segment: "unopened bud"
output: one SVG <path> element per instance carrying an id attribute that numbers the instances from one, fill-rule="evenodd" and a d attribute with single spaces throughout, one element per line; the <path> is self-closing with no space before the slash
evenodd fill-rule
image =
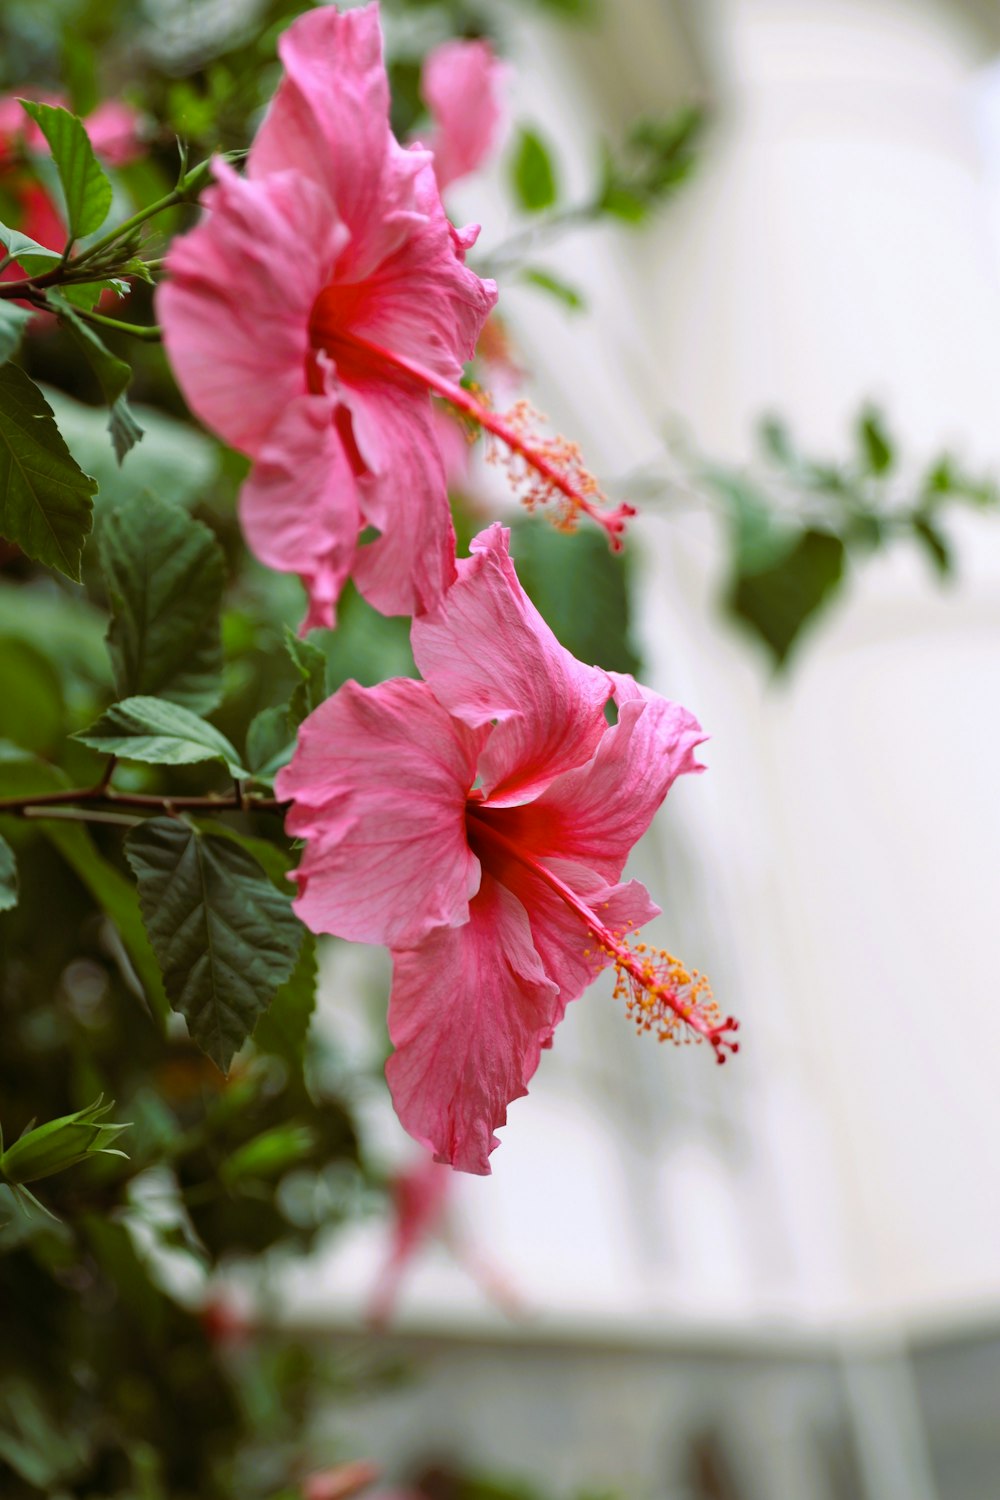
<path id="1" fill-rule="evenodd" d="M 0 1132 L 0 1180 L 14 1186 L 37 1181 L 62 1171 L 98 1154 L 126 1156 L 112 1144 L 129 1125 L 105 1123 L 105 1117 L 113 1107 L 113 1101 L 103 1105 L 103 1095 L 84 1109 L 28 1130 L 5 1152 Z"/>

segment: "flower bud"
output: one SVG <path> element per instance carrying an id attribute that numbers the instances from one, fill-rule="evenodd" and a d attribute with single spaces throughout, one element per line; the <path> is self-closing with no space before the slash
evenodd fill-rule
<path id="1" fill-rule="evenodd" d="M 130 1125 L 101 1123 L 113 1107 L 113 1102 L 103 1105 L 103 1094 L 90 1106 L 27 1131 L 5 1152 L 0 1132 L 0 1179 L 13 1187 L 42 1179 L 71 1167 L 97 1154 L 126 1155 L 113 1147 L 112 1142 Z"/>

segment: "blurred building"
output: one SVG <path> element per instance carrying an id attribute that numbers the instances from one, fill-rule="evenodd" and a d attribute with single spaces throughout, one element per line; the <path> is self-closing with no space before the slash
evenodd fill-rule
<path id="1" fill-rule="evenodd" d="M 428 1379 L 352 1415 L 352 1442 L 404 1458 L 444 1451 L 592 1492 L 619 1480 L 624 1493 L 674 1500 L 994 1500 L 1000 1493 L 1000 1105 L 996 935 L 1000 898 L 1000 524 L 970 517 L 961 534 L 959 587 L 938 591 L 919 558 L 896 554 L 853 578 L 848 604 L 817 628 L 790 679 L 779 684 L 716 609 L 721 553 L 713 521 L 664 500 L 650 503 L 639 528 L 643 575 L 639 639 L 650 684 L 691 706 L 711 732 L 708 777 L 676 787 L 635 866 L 664 905 L 662 941 L 711 974 L 718 994 L 743 1020 L 745 1051 L 723 1070 L 697 1049 L 675 1054 L 634 1037 L 600 986 L 572 1009 L 526 1100 L 514 1105 L 491 1180 L 456 1183 L 453 1211 L 520 1291 L 530 1316 L 509 1324 L 440 1246 L 413 1267 L 393 1346 L 425 1357 Z M 588 292 L 590 317 L 574 320 L 525 291 L 503 298 L 543 405 L 603 474 L 620 475 L 654 461 L 680 419 L 705 453 L 739 461 L 762 412 L 778 409 L 814 451 L 843 452 L 850 420 L 866 397 L 880 401 L 915 466 L 947 446 L 1000 470 L 1000 70 L 1000 8 L 989 0 L 609 0 L 590 31 L 530 18 L 518 45 L 517 110 L 558 141 L 570 183 L 589 181 L 598 137 L 693 96 L 709 99 L 716 119 L 698 178 L 647 233 L 583 233 L 546 251 L 549 264 Z M 292 1290 L 291 1317 L 351 1330 L 372 1275 L 380 1232 L 374 1225 Z M 503 237 L 503 195 L 475 183 L 458 198 Z"/>

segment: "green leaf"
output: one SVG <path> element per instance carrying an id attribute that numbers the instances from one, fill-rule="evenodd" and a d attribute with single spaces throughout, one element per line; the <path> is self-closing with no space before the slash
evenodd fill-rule
<path id="1" fill-rule="evenodd" d="M 915 537 L 924 550 L 940 578 L 945 579 L 953 573 L 954 563 L 950 547 L 946 538 L 934 522 L 926 514 L 918 513 L 911 518 Z"/>
<path id="2" fill-rule="evenodd" d="M 70 283 L 59 287 L 59 296 L 76 308 L 88 311 L 93 309 L 105 291 L 112 290 L 121 298 L 129 289 L 128 283 L 119 276 L 86 282 Z"/>
<path id="3" fill-rule="evenodd" d="M 5 839 L 0 836 L 0 912 L 11 910 L 17 905 L 18 891 L 16 860 L 12 849 Z"/>
<path id="4" fill-rule="evenodd" d="M 890 471 L 894 462 L 894 450 L 881 413 L 873 407 L 867 406 L 858 419 L 856 434 L 860 461 L 864 472 L 881 477 Z"/>
<path id="5" fill-rule="evenodd" d="M 710 466 L 702 472 L 702 479 L 724 502 L 728 510 L 734 570 L 738 573 L 750 573 L 766 567 L 784 556 L 789 547 L 792 535 L 787 522 L 777 516 L 767 495 L 742 474 Z"/>
<path id="6" fill-rule="evenodd" d="M 295 748 L 294 733 L 289 730 L 289 711 L 284 705 L 266 708 L 256 715 L 249 725 L 246 740 L 246 761 L 256 781 L 272 781 L 278 770 L 290 760 Z"/>
<path id="7" fill-rule="evenodd" d="M 222 656 L 220 615 L 225 576 L 225 557 L 211 530 L 178 507 L 153 496 L 134 495 L 108 516 L 100 532 L 99 553 L 111 610 L 108 644 L 120 696 L 158 696 L 202 714 L 217 706 L 222 694 Z"/>
<path id="8" fill-rule="evenodd" d="M 0 367 L 0 534 L 18 545 L 29 557 L 58 569 L 75 581 L 80 581 L 82 547 L 92 524 L 92 499 L 97 483 L 82 472 L 68 450 L 54 422 L 51 410 L 38 388 L 18 367 L 8 364 Z"/>
<path id="9" fill-rule="evenodd" d="M 62 108 L 22 99 L 21 103 L 27 114 L 38 124 L 44 134 L 59 172 L 64 194 L 70 242 L 94 232 L 104 223 L 110 209 L 113 195 L 112 185 L 96 159 L 86 130 L 79 118 Z"/>
<path id="10" fill-rule="evenodd" d="M 846 551 L 840 538 L 824 531 L 808 529 L 791 539 L 781 555 L 752 570 L 735 570 L 726 594 L 726 607 L 765 643 L 779 668 L 785 664 L 806 623 L 827 603 L 841 585 Z"/>
<path id="11" fill-rule="evenodd" d="M 28 750 L 43 753 L 54 750 L 64 729 L 64 710 L 62 684 L 54 663 L 34 645 L 22 639 L 0 636 L 0 717 L 5 737 Z"/>
<path id="12" fill-rule="evenodd" d="M 520 270 L 519 279 L 548 293 L 572 310 L 582 310 L 585 306 L 585 301 L 581 293 L 571 285 L 543 268 L 530 267 Z"/>
<path id="13" fill-rule="evenodd" d="M 548 148 L 536 131 L 522 127 L 518 135 L 511 167 L 511 182 L 517 200 L 521 208 L 528 212 L 539 212 L 552 206 L 556 201 L 558 192 L 554 167 Z"/>
<path id="14" fill-rule="evenodd" d="M 254 1034 L 254 1043 L 258 1050 L 280 1057 L 301 1073 L 307 1036 L 315 1009 L 318 978 L 317 945 L 315 935 L 303 928 L 303 941 L 295 968 L 288 980 L 277 993 L 267 1013 L 261 1020 Z"/>
<path id="15" fill-rule="evenodd" d="M 234 747 L 219 730 L 181 705 L 149 696 L 133 696 L 113 705 L 87 730 L 77 732 L 74 738 L 103 753 L 156 764 L 187 765 L 215 759 L 222 761 L 234 777 L 245 778 L 249 773 L 242 767 Z"/>
<path id="16" fill-rule="evenodd" d="M 4 246 L 5 252 L 13 258 L 28 276 L 40 274 L 52 268 L 53 264 L 61 259 L 61 252 L 45 246 L 18 230 L 4 224 L 0 223 L 0 243 Z"/>
<path id="17" fill-rule="evenodd" d="M 167 1003 L 159 968 L 149 944 L 141 918 L 135 888 L 119 871 L 101 856 L 83 824 L 52 820 L 42 820 L 33 826 L 56 848 L 97 903 L 107 914 L 116 928 L 140 986 L 154 1014 L 161 1017 L 167 1013 Z M 66 789 L 69 784 L 63 771 L 13 745 L 0 741 L 0 798 L 23 798 Z M 9 823 L 23 833 L 24 823 Z"/>
<path id="18" fill-rule="evenodd" d="M 327 666 L 325 653 L 315 644 L 297 637 L 287 625 L 285 631 L 286 648 L 300 680 L 293 691 L 287 714 L 288 725 L 293 734 L 310 713 L 324 701 L 327 695 Z"/>
<path id="19" fill-rule="evenodd" d="M 145 429 L 142 443 L 129 456 L 126 466 L 120 467 L 109 449 L 104 410 L 75 400 L 49 387 L 45 393 L 68 445 L 98 484 L 96 503 L 100 513 L 132 499 L 139 491 L 147 490 L 172 503 L 188 506 L 200 498 L 216 474 L 218 449 L 214 443 L 187 423 L 169 417 L 155 407 L 136 405 L 133 409 Z"/>
<path id="20" fill-rule="evenodd" d="M 127 453 L 142 436 L 142 429 L 129 411 L 124 394 L 132 375 L 131 367 L 108 349 L 97 332 L 64 297 L 57 293 L 50 293 L 48 300 L 58 314 L 60 320 L 87 359 L 96 376 L 104 398 L 111 410 L 109 428 L 116 457 L 120 465 Z"/>
<path id="21" fill-rule="evenodd" d="M 313 1152 L 317 1143 L 316 1134 L 310 1126 L 296 1121 L 287 1121 L 271 1128 L 245 1143 L 221 1163 L 220 1176 L 226 1187 L 231 1189 L 246 1179 L 273 1180 L 301 1162 Z"/>
<path id="22" fill-rule="evenodd" d="M 6 363 L 17 351 L 24 328 L 32 315 L 30 309 L 19 306 L 10 300 L 0 301 L 0 365 Z"/>
<path id="23" fill-rule="evenodd" d="M 155 818 L 129 831 L 124 850 L 138 881 L 139 897 L 150 941 L 161 964 L 170 1004 L 186 1018 L 192 1038 L 224 1072 L 296 966 L 304 930 L 292 911 L 289 898 L 281 894 L 251 855 L 230 838 L 215 838 L 178 819 Z"/>
<path id="24" fill-rule="evenodd" d="M 582 661 L 612 670 L 633 673 L 640 669 L 631 641 L 627 567 L 624 557 L 613 555 L 597 529 L 582 528 L 571 534 L 560 533 L 540 519 L 520 518 L 513 521 L 511 548 L 521 583 L 562 644 Z"/>

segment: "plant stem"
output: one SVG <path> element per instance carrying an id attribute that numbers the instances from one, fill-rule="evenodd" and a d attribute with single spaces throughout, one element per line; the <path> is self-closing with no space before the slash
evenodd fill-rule
<path id="1" fill-rule="evenodd" d="M 162 330 L 157 326 L 135 325 L 95 312 L 76 308 L 77 315 L 94 324 L 127 334 L 146 342 L 162 342 Z"/>
<path id="2" fill-rule="evenodd" d="M 94 786 L 18 798 L 0 799 L 0 815 L 36 818 L 46 816 L 46 809 L 66 809 L 65 813 L 56 812 L 54 816 L 65 816 L 74 811 L 86 818 L 91 807 L 132 809 L 143 813 L 171 815 L 185 811 L 207 812 L 244 811 L 283 812 L 288 805 L 272 797 L 259 797 L 243 794 L 239 799 L 235 792 L 227 795 L 173 796 L 119 792 L 103 781 Z M 88 804 L 85 809 L 74 807 L 79 803 Z"/>

